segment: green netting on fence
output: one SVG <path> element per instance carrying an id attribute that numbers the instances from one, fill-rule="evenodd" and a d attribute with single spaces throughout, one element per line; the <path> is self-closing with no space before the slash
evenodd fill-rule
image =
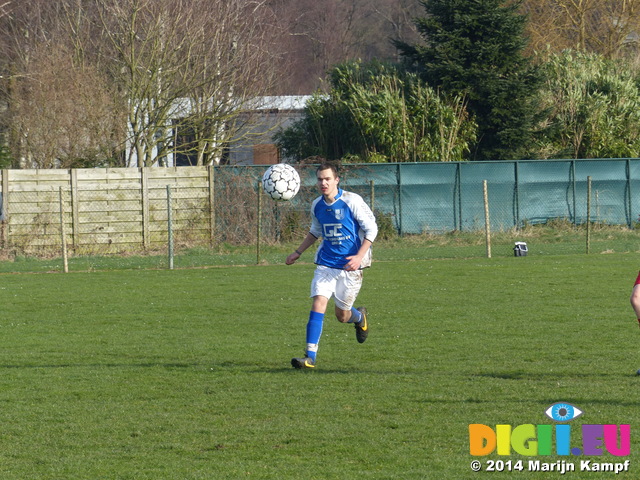
<path id="1" fill-rule="evenodd" d="M 595 160 L 504 161 L 451 163 L 413 163 L 348 165 L 341 172 L 342 186 L 360 193 L 374 206 L 374 210 L 391 218 L 400 234 L 436 233 L 454 231 L 470 231 L 484 228 L 485 212 L 483 181 L 487 182 L 490 222 L 492 230 L 504 230 L 529 224 L 545 223 L 550 220 L 563 219 L 577 225 L 587 222 L 587 182 L 591 178 L 591 198 L 590 221 L 604 224 L 633 226 L 640 213 L 640 159 L 601 159 Z M 315 166 L 300 166 L 305 194 L 291 204 L 300 209 L 315 192 Z M 266 168 L 254 166 L 256 178 Z"/>

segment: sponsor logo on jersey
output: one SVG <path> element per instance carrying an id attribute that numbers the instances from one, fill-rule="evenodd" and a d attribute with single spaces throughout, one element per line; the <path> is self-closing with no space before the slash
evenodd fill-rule
<path id="1" fill-rule="evenodd" d="M 333 238 L 342 236 L 342 232 L 341 231 L 344 225 L 340 224 L 324 224 L 323 227 L 324 235 L 322 235 L 326 238 Z"/>

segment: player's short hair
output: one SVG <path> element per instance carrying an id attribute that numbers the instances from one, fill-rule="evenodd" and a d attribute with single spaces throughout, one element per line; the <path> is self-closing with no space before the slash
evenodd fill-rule
<path id="1" fill-rule="evenodd" d="M 319 165 L 316 170 L 316 174 L 321 171 L 329 169 L 332 170 L 333 174 L 334 174 L 335 178 L 338 178 L 338 166 L 334 163 L 323 159 Z"/>

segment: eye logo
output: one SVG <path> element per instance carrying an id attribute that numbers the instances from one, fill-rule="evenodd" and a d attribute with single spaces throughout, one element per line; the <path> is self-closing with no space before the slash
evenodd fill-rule
<path id="1" fill-rule="evenodd" d="M 583 412 L 576 407 L 570 404 L 563 402 L 559 402 L 550 406 L 544 413 L 551 419 L 558 422 L 567 422 L 572 420 L 580 416 Z"/>

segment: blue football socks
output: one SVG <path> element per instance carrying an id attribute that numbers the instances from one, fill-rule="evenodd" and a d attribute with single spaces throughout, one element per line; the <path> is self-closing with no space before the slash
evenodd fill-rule
<path id="1" fill-rule="evenodd" d="M 352 307 L 351 312 L 351 316 L 347 323 L 359 323 L 362 319 L 362 314 L 356 308 Z"/>
<path id="2" fill-rule="evenodd" d="M 309 320 L 307 324 L 306 339 L 307 346 L 306 355 L 314 361 L 316 360 L 318 345 L 322 333 L 324 314 L 319 312 L 311 311 L 309 316 Z"/>

